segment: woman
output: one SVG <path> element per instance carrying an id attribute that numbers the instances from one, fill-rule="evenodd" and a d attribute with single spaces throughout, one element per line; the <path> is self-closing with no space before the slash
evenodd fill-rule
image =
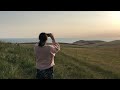
<path id="1" fill-rule="evenodd" d="M 36 61 L 36 67 L 37 71 L 36 78 L 39 79 L 53 79 L 53 66 L 55 65 L 54 60 L 55 55 L 60 49 L 60 45 L 57 43 L 56 42 L 54 38 L 53 34 L 49 33 L 49 34 L 44 33 L 40 33 L 39 38 L 40 42 L 39 40 L 39 43 L 35 44 L 34 51 L 35 51 Z M 47 45 L 47 40 L 49 36 L 52 40 L 52 44 L 51 45 Z"/>

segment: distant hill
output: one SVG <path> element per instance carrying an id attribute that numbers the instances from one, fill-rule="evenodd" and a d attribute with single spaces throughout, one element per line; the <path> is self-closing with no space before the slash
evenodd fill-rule
<path id="1" fill-rule="evenodd" d="M 115 40 L 108 43 L 115 44 L 120 44 L 120 40 Z"/>
<path id="2" fill-rule="evenodd" d="M 116 40 L 112 41 L 99 44 L 96 46 L 120 46 L 120 40 Z"/>
<path id="3" fill-rule="evenodd" d="M 82 46 L 93 46 L 91 47 L 98 46 L 96 47 L 101 46 L 120 46 L 120 40 L 116 40 L 108 42 L 97 40 L 86 41 L 84 40 L 80 40 L 73 43 L 74 44 Z"/>
<path id="4" fill-rule="evenodd" d="M 106 41 L 96 40 L 90 40 L 88 41 L 84 40 L 80 40 L 72 43 L 74 44 L 81 45 L 81 46 L 85 45 L 89 45 L 93 44 L 102 43 Z"/>

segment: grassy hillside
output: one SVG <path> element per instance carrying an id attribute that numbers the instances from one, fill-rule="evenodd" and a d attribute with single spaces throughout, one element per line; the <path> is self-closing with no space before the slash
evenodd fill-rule
<path id="1" fill-rule="evenodd" d="M 80 40 L 72 43 L 75 44 L 82 46 L 85 45 L 91 45 L 104 43 L 106 41 L 96 40 Z"/>
<path id="2" fill-rule="evenodd" d="M 55 60 L 55 64 L 56 64 L 54 68 L 55 74 L 55 78 L 58 79 L 115 79 L 119 78 L 120 80 L 120 70 L 119 72 L 120 66 L 120 47 L 82 47 L 75 45 L 73 45 L 61 44 L 61 51 L 56 54 Z M 22 44 L 19 46 L 14 44 L 6 43 L 0 43 L 0 78 L 3 79 L 35 79 L 36 70 L 35 69 L 35 61 L 33 47 L 35 45 L 29 44 Z"/>
<path id="3" fill-rule="evenodd" d="M 119 47 L 120 45 L 120 40 L 113 40 L 115 41 L 105 42 L 97 43 L 90 45 L 86 45 L 87 48 L 87 46 L 90 47 L 90 46 L 93 47 L 102 47 L 100 46 L 104 47 L 102 46 L 107 47 Z M 84 46 L 85 46 L 85 45 L 84 44 Z"/>
<path id="4" fill-rule="evenodd" d="M 27 47 L 29 46 L 24 47 L 22 46 L 18 46 L 14 44 L 4 43 L 0 43 L 0 78 L 3 79 L 1 78 L 8 79 L 23 79 L 34 78 L 35 76 L 35 72 L 34 68 L 35 70 L 34 63 L 35 63 L 34 60 L 35 62 L 34 58 L 33 51 L 32 47 Z"/>

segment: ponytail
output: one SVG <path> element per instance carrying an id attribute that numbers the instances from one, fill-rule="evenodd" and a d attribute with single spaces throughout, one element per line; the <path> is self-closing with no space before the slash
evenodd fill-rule
<path id="1" fill-rule="evenodd" d="M 43 47 L 45 45 L 47 38 L 47 37 L 46 33 L 40 33 L 39 38 L 40 42 L 39 40 L 39 45 L 37 46 Z"/>
<path id="2" fill-rule="evenodd" d="M 37 46 L 43 47 L 45 44 L 45 42 L 41 41 L 39 41 L 39 45 Z"/>

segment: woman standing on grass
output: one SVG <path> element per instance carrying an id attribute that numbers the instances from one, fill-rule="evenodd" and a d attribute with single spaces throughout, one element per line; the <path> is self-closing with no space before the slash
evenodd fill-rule
<path id="1" fill-rule="evenodd" d="M 53 79 L 53 66 L 55 65 L 54 60 L 55 55 L 60 49 L 60 45 L 57 43 L 56 42 L 54 37 L 53 34 L 49 33 L 49 34 L 44 33 L 40 33 L 39 38 L 40 42 L 39 40 L 39 43 L 35 44 L 34 51 L 35 51 L 36 61 L 36 67 L 37 71 L 36 78 L 39 79 Z M 47 45 L 46 43 L 49 36 L 52 40 L 52 44 L 51 45 Z"/>

